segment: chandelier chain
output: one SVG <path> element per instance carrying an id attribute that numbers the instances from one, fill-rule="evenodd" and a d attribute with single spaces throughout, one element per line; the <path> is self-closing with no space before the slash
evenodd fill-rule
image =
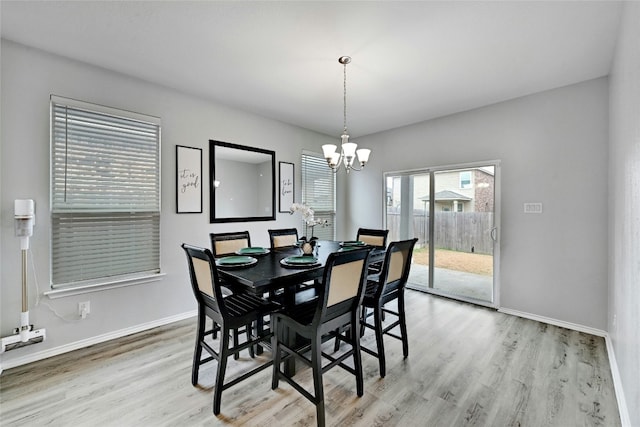
<path id="1" fill-rule="evenodd" d="M 344 66 L 343 77 L 343 103 L 344 107 L 343 120 L 343 129 L 345 135 L 347 132 L 347 99 L 346 78 L 346 72 L 347 64 L 346 62 L 342 65 Z"/>

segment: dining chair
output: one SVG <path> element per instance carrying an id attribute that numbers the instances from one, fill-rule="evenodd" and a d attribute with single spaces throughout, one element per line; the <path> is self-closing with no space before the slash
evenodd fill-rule
<path id="1" fill-rule="evenodd" d="M 215 258 L 226 256 L 235 255 L 236 251 L 251 246 L 250 235 L 248 231 L 240 231 L 238 232 L 210 233 L 211 247 L 212 252 Z M 231 284 L 223 283 L 223 294 L 236 293 L 242 292 L 245 290 Z"/>
<path id="2" fill-rule="evenodd" d="M 269 229 L 268 231 L 271 245 L 271 249 L 294 247 L 299 241 L 297 228 L 285 228 L 283 229 Z M 316 281 L 307 281 L 309 282 L 304 282 L 297 285 L 296 301 L 302 301 L 315 297 L 315 291 L 311 290 L 316 284 Z"/>
<path id="3" fill-rule="evenodd" d="M 214 257 L 226 256 L 235 254 L 235 252 L 243 248 L 250 247 L 251 243 L 250 235 L 248 231 L 242 231 L 238 232 L 210 233 L 211 244 Z"/>
<path id="4" fill-rule="evenodd" d="M 357 235 L 357 240 L 365 243 L 365 244 L 377 247 L 386 247 L 389 230 L 387 229 L 377 229 L 359 228 Z"/>
<path id="5" fill-rule="evenodd" d="M 296 228 L 286 228 L 282 229 L 270 229 L 268 230 L 270 241 L 271 249 L 274 249 L 286 247 L 291 247 L 296 245 L 298 241 L 298 232 Z"/>
<path id="6" fill-rule="evenodd" d="M 380 377 L 386 377 L 386 365 L 383 336 L 386 335 L 402 341 L 403 354 L 404 358 L 408 358 L 408 341 L 404 297 L 404 293 L 410 270 L 413 250 L 418 238 L 408 240 L 391 242 L 387 249 L 380 273 L 374 280 L 368 279 L 362 305 L 361 320 L 363 328 L 369 328 L 374 330 L 376 339 L 376 351 L 363 346 L 361 350 L 376 357 L 379 361 Z M 383 325 L 384 313 L 394 315 L 397 319 L 387 326 Z M 397 300 L 397 312 L 383 306 L 392 300 Z M 399 326 L 400 330 L 400 336 L 390 331 Z M 374 323 L 368 323 L 367 319 L 373 315 Z M 368 309 L 372 309 L 372 313 L 367 313 Z"/>
<path id="7" fill-rule="evenodd" d="M 187 257 L 189 271 L 192 287 L 198 306 L 197 334 L 192 369 L 192 385 L 197 385 L 200 366 L 212 360 L 218 360 L 213 402 L 213 413 L 217 416 L 220 412 L 222 391 L 269 367 L 273 360 L 269 360 L 225 383 L 225 376 L 228 357 L 237 355 L 243 349 L 250 349 L 255 345 L 264 341 L 269 345 L 273 333 L 266 329 L 258 331 L 253 335 L 251 325 L 260 318 L 272 314 L 279 309 L 278 305 L 250 293 L 233 294 L 226 296 L 222 295 L 219 277 L 212 252 L 208 249 L 182 244 Z M 247 338 L 243 343 L 229 342 L 230 333 L 243 327 L 247 329 Z M 220 329 L 219 345 L 217 352 L 213 347 L 213 339 L 206 340 L 207 336 L 212 336 L 216 324 Z M 214 328 L 207 330 L 206 324 L 207 317 L 212 320 Z M 203 349 L 209 353 L 208 357 L 201 359 Z"/>
<path id="8" fill-rule="evenodd" d="M 379 248 L 385 248 L 387 245 L 387 241 L 389 230 L 387 229 L 379 229 L 359 228 L 357 235 L 357 240 L 362 242 L 368 245 L 373 246 Z M 380 262 L 376 262 L 374 263 L 370 263 L 369 268 L 369 274 L 378 274 L 380 271 L 382 263 Z"/>
<path id="9" fill-rule="evenodd" d="M 317 422 L 318 426 L 325 426 L 324 396 L 322 374 L 335 366 L 339 366 L 356 377 L 357 397 L 363 396 L 363 375 L 360 348 L 360 309 L 366 281 L 366 269 L 370 248 L 343 252 L 333 252 L 327 259 L 322 283 L 317 300 L 285 308 L 272 316 L 273 337 L 272 346 L 274 361 L 273 366 L 272 389 L 277 389 L 280 379 L 284 380 L 316 406 Z M 280 368 L 281 362 L 291 357 L 295 357 L 312 368 L 313 374 L 313 394 L 308 391 Z M 336 338 L 350 345 L 349 350 L 335 357 L 322 351 L 322 343 L 331 338 Z M 298 348 L 290 339 L 297 335 L 311 343 Z M 343 328 L 350 328 L 351 334 L 338 335 L 334 332 Z M 353 358 L 353 368 L 342 362 L 349 358 Z M 331 362 L 323 366 L 323 357 Z M 310 358 L 304 354 L 310 351 Z"/>
<path id="10" fill-rule="evenodd" d="M 212 248 L 212 252 L 215 258 L 226 256 L 235 255 L 238 250 L 252 246 L 249 231 L 238 231 L 236 232 L 210 233 L 210 237 Z M 221 279 L 223 296 L 233 293 L 242 293 L 247 291 L 244 288 L 228 283 Z M 256 348 L 250 348 L 249 351 L 252 357 L 254 356 L 254 351 L 261 355 L 262 347 L 258 345 Z M 264 327 L 265 321 L 260 318 L 256 323 L 256 327 L 259 331 Z M 235 331 L 233 337 L 235 345 L 238 341 L 238 335 Z M 216 338 L 217 329 L 214 325 L 213 337 Z M 237 359 L 240 357 L 236 354 L 233 358 Z"/>

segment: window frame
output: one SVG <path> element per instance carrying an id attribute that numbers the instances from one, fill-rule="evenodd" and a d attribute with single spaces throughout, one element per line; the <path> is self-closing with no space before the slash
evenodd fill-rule
<path id="1" fill-rule="evenodd" d="M 51 291 L 45 292 L 51 298 L 159 280 L 164 275 L 161 271 L 161 124 L 161 118 L 58 96 L 51 94 L 50 101 L 50 175 L 50 282 Z M 124 221 L 115 220 L 114 229 L 126 230 L 139 228 L 140 217 L 146 216 L 145 237 L 150 237 L 151 243 L 146 245 L 144 251 L 149 264 L 140 270 L 134 269 L 125 272 L 119 271 L 114 274 L 111 266 L 107 267 L 108 273 L 92 277 L 73 276 L 72 280 L 56 278 L 55 269 L 62 261 L 72 266 L 76 260 L 68 260 L 74 255 L 59 255 L 63 249 L 58 249 L 62 233 L 82 235 L 83 231 L 76 232 L 75 227 L 71 233 L 59 229 L 56 224 L 59 218 L 87 217 L 94 218 L 98 224 L 109 224 L 107 216 L 118 216 Z M 74 201 L 74 192 L 68 205 L 56 198 L 60 191 L 56 186 L 56 175 L 61 169 L 60 157 L 67 164 L 69 157 L 68 153 L 60 154 L 60 123 L 68 127 L 70 117 L 61 117 L 55 112 L 67 108 L 72 110 L 78 117 L 84 114 L 103 119 L 104 123 L 81 125 L 81 131 L 86 133 L 86 142 L 79 138 L 75 141 L 67 140 L 67 131 L 65 127 L 65 145 L 74 148 L 82 144 L 90 148 L 89 142 L 96 141 L 98 149 L 85 148 L 81 153 L 83 157 L 78 162 L 86 165 L 93 161 L 102 160 L 111 168 L 113 164 L 103 157 L 108 149 L 113 149 L 119 143 L 129 144 L 136 141 L 131 135 L 140 130 L 135 126 L 139 126 L 146 131 L 144 141 L 130 149 L 150 156 L 145 161 L 143 173 L 133 170 L 132 159 L 141 160 L 129 154 L 121 163 L 130 167 L 122 172 L 112 173 L 114 169 L 108 169 L 113 178 L 107 179 L 103 189 L 99 189 L 97 177 L 103 178 L 98 172 L 81 174 L 79 180 L 90 185 L 86 205 Z M 111 195 L 108 203 L 100 203 L 95 195 L 110 195 L 109 191 L 122 191 L 121 185 L 133 188 L 138 185 L 130 180 L 135 171 L 145 183 L 152 185 L 151 196 L 139 201 L 138 191 L 150 192 L 147 190 L 130 190 L 124 202 Z M 116 122 L 123 122 L 132 128 L 120 131 L 116 129 Z M 100 126 L 108 132 L 108 136 L 100 136 Z M 76 243 L 66 243 L 66 248 L 73 248 Z M 85 236 L 100 232 L 91 230 Z M 99 272 L 103 267 L 93 267 Z M 122 137 L 122 142 L 113 142 Z M 117 184 L 119 179 L 125 184 Z M 111 230 L 106 235 L 111 238 Z M 130 182 L 122 181 L 128 177 Z M 128 246 L 126 241 L 121 247 Z M 73 128 L 69 134 L 73 136 Z M 98 249 L 95 254 L 100 254 Z"/>
<path id="2" fill-rule="evenodd" d="M 472 171 L 469 170 L 459 171 L 459 188 L 462 189 L 472 189 L 473 187 L 473 181 L 472 183 L 473 176 Z M 466 175 L 467 173 L 469 178 L 468 181 L 468 185 L 466 180 L 463 181 L 463 175 Z M 465 184 L 462 183 L 464 182 Z"/>

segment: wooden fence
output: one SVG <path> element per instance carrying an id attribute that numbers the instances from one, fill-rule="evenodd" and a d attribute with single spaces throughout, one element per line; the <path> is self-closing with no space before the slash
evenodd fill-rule
<path id="1" fill-rule="evenodd" d="M 493 226 L 493 212 L 435 212 L 435 247 L 439 249 L 446 249 L 465 252 L 472 252 L 484 254 L 493 254 L 493 242 L 491 238 L 491 230 Z M 427 245 L 428 239 L 428 213 L 415 213 L 413 219 L 413 235 L 419 239 L 418 246 L 423 247 Z M 387 212 L 387 228 L 390 230 L 388 241 L 400 240 L 400 213 Z"/>

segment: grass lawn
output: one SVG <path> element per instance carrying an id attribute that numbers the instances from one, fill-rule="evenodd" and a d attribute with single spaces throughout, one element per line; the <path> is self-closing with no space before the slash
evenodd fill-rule
<path id="1" fill-rule="evenodd" d="M 484 254 L 471 253 L 440 249 L 436 249 L 435 256 L 435 267 L 490 276 L 493 275 L 493 256 Z M 422 265 L 428 265 L 428 259 L 429 253 L 428 248 L 415 248 L 413 255 L 413 262 Z"/>

